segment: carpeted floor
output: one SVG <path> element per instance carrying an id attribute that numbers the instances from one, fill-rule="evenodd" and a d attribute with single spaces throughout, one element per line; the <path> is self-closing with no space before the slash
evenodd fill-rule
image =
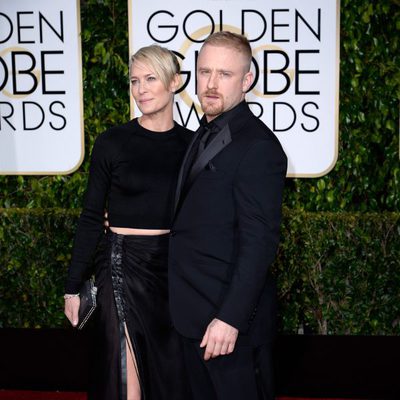
<path id="1" fill-rule="evenodd" d="M 85 393 L 67 392 L 50 392 L 28 391 L 19 391 L 0 390 L 0 400 L 86 400 L 87 398 Z"/>

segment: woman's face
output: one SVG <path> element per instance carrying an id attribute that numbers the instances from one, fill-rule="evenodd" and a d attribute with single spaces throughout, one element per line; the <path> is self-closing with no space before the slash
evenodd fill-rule
<path id="1" fill-rule="evenodd" d="M 164 112 L 170 108 L 172 112 L 173 92 L 172 83 L 170 88 L 166 89 L 163 83 L 149 66 L 144 63 L 138 62 L 137 61 L 132 65 L 130 78 L 131 86 L 131 92 L 138 107 L 143 115 L 153 115 Z"/>

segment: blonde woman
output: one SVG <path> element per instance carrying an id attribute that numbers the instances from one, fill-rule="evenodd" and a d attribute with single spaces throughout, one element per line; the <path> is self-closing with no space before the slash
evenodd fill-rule
<path id="1" fill-rule="evenodd" d="M 180 344 L 171 324 L 168 308 L 167 266 L 169 231 L 173 216 L 175 188 L 180 165 L 192 133 L 173 121 L 173 104 L 174 94 L 179 84 L 179 64 L 174 54 L 167 49 L 156 45 L 152 45 L 141 49 L 131 57 L 130 64 L 131 93 L 142 115 L 123 125 L 109 129 L 97 138 L 92 154 L 88 186 L 75 238 L 72 259 L 66 284 L 65 313 L 74 327 L 78 324 L 79 299 L 77 295 L 93 261 L 95 266 L 96 284 L 98 288 L 98 307 L 95 314 L 96 358 L 92 369 L 93 377 L 89 395 L 89 399 L 170 400 L 189 399 L 181 356 Z M 104 209 L 108 210 L 109 229 L 104 233 L 103 219 Z"/>

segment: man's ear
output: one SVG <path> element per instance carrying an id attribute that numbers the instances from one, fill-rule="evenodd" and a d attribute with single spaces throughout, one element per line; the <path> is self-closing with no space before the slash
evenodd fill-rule
<path id="1" fill-rule="evenodd" d="M 246 73 L 243 78 L 243 86 L 242 84 L 243 89 L 243 93 L 246 93 L 252 84 L 254 79 L 254 76 L 252 72 L 250 71 Z"/>

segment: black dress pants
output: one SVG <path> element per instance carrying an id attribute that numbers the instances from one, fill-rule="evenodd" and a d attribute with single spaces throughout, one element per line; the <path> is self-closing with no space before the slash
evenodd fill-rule
<path id="1" fill-rule="evenodd" d="M 200 342 L 182 337 L 186 370 L 189 377 L 193 400 L 274 400 L 273 385 L 273 378 L 271 345 L 265 344 L 261 346 L 255 347 L 247 345 L 237 345 L 232 353 L 228 355 L 224 355 L 207 361 L 204 360 L 204 348 L 200 348 Z"/>

